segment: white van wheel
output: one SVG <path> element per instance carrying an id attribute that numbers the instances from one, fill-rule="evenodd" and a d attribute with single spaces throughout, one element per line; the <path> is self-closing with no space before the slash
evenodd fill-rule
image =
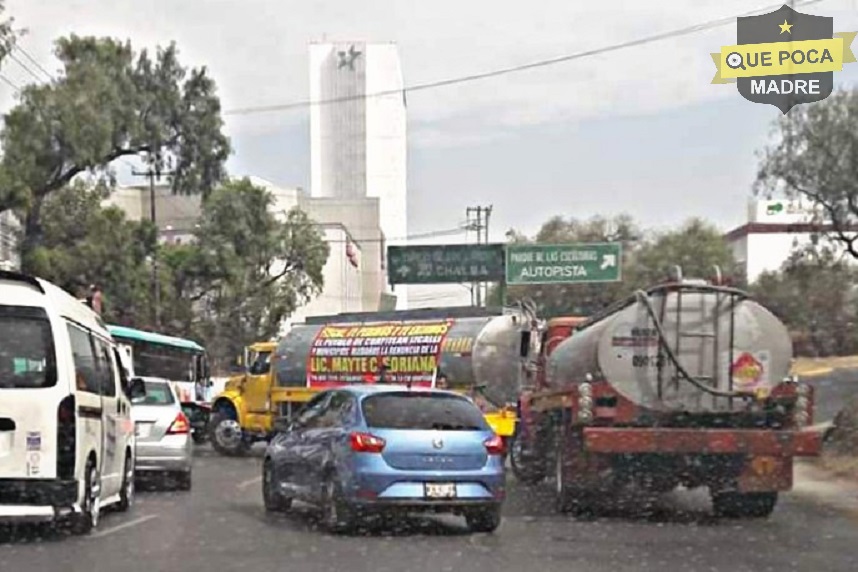
<path id="1" fill-rule="evenodd" d="M 93 462 L 89 461 L 87 464 L 85 482 L 84 496 L 82 500 L 80 513 L 74 516 L 74 529 L 77 534 L 87 534 L 97 527 L 99 521 L 101 500 L 100 499 L 100 484 L 96 468 Z"/>
<path id="2" fill-rule="evenodd" d="M 123 512 L 127 511 L 134 504 L 135 486 L 135 474 L 133 460 L 130 454 L 126 454 L 122 488 L 120 492 L 120 501 L 118 505 L 118 509 Z"/>

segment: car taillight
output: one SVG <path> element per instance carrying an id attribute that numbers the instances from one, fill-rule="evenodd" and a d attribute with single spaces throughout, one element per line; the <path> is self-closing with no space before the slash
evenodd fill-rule
<path id="1" fill-rule="evenodd" d="M 384 439 L 375 436 L 367 433 L 353 432 L 350 436 L 350 442 L 352 450 L 356 452 L 375 453 L 381 453 L 386 444 Z"/>
<path id="2" fill-rule="evenodd" d="M 61 479 L 69 479 L 74 478 L 76 458 L 76 404 L 74 395 L 69 395 L 60 402 L 57 411 L 57 477 Z"/>
<path id="3" fill-rule="evenodd" d="M 502 455 L 506 452 L 506 448 L 505 443 L 501 437 L 497 435 L 495 435 L 490 438 L 484 441 L 484 445 L 489 455 Z"/>
<path id="4" fill-rule="evenodd" d="M 190 425 L 188 420 L 186 416 L 183 412 L 179 412 L 175 419 L 168 430 L 166 434 L 185 434 L 189 433 L 190 429 Z"/>

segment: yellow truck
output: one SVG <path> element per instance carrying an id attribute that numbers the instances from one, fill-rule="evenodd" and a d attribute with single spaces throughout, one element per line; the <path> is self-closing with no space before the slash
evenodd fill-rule
<path id="1" fill-rule="evenodd" d="M 308 319 L 307 323 L 296 325 L 277 342 L 258 342 L 248 347 L 241 361 L 245 372 L 230 378 L 223 391 L 214 400 L 208 429 L 212 445 L 221 455 L 242 455 L 255 441 L 268 441 L 273 434 L 275 419 L 292 417 L 314 394 L 325 389 L 355 383 L 392 383 L 431 388 L 440 374 L 447 378 L 450 389 L 470 395 L 483 404 L 485 417 L 497 434 L 509 440 L 516 431 L 515 401 L 534 348 L 530 334 L 533 319 L 523 311 L 510 310 L 503 312 L 476 308 L 444 309 L 348 314 Z"/>

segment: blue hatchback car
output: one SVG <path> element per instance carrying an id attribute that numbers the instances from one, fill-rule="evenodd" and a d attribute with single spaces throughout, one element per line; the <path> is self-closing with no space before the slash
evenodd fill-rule
<path id="1" fill-rule="evenodd" d="M 391 510 L 447 512 L 463 515 L 473 532 L 492 532 L 499 526 L 505 493 L 504 443 L 487 424 L 481 412 L 470 399 L 452 392 L 430 389 L 414 389 L 392 385 L 347 386 L 325 391 L 308 402 L 292 424 L 279 430 L 266 450 L 263 472 L 263 494 L 266 511 L 289 510 L 293 498 L 322 507 L 324 525 L 332 531 L 346 531 L 354 526 L 363 514 Z"/>

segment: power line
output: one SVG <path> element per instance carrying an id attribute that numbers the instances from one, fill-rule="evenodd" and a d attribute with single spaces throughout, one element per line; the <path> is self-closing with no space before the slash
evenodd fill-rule
<path id="1" fill-rule="evenodd" d="M 7 77 L 4 74 L 0 73 L 0 80 L 1 80 L 12 88 L 16 93 L 20 93 L 20 87 L 18 86 Z"/>
<path id="2" fill-rule="evenodd" d="M 455 228 L 410 235 L 403 237 L 354 240 L 340 240 L 342 239 L 326 240 L 325 242 L 331 244 L 348 243 L 350 242 L 360 244 L 383 243 L 387 243 L 395 241 L 401 241 L 416 240 L 424 238 L 432 238 L 445 236 L 458 235 L 467 231 L 465 224 Z M 160 229 L 161 234 L 167 232 L 174 234 L 193 233 L 197 227 L 192 228 L 188 227 L 178 228 L 174 228 L 168 229 Z M 179 217 L 182 219 L 187 219 L 191 217 Z"/>
<path id="3" fill-rule="evenodd" d="M 13 48 L 18 51 L 22 53 L 30 62 L 46 76 L 53 82 L 56 78 L 41 65 L 29 52 L 19 45 L 15 44 Z"/>
<path id="4" fill-rule="evenodd" d="M 12 52 L 8 52 L 7 56 L 16 63 L 27 72 L 38 82 L 44 81 L 42 77 L 41 77 L 35 72 L 25 63 Z"/>
<path id="5" fill-rule="evenodd" d="M 682 36 L 733 23 L 740 17 L 745 17 L 767 12 L 779 8 L 783 3 L 779 3 L 733 16 L 721 18 L 637 39 L 524 64 L 409 86 L 398 89 L 384 90 L 373 93 L 316 100 L 306 100 L 266 106 L 257 106 L 223 111 L 222 115 L 244 115 L 298 109 L 308 107 L 403 94 L 410 92 L 426 90 L 495 77 L 537 68 L 545 67 L 659 41 L 670 38 Z M 796 6 L 805 6 L 818 3 L 825 0 L 806 0 L 802 2 L 796 2 Z"/>

